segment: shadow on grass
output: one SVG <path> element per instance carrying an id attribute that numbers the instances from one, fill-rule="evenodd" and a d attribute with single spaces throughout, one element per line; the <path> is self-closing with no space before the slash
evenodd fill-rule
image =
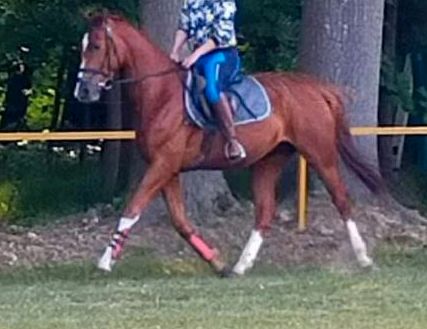
<path id="1" fill-rule="evenodd" d="M 376 253 L 379 260 L 380 264 L 386 267 L 415 267 L 419 269 L 424 268 L 427 272 L 427 245 L 423 245 L 412 247 L 403 246 L 396 244 L 382 244 L 378 249 Z"/>
<path id="2" fill-rule="evenodd" d="M 27 284 L 54 281 L 62 281 L 77 282 L 83 284 L 102 284 L 122 280 L 132 280 L 139 281 L 147 279 L 186 278 L 195 278 L 216 277 L 208 265 L 196 258 L 183 260 L 178 258 L 170 260 L 155 258 L 149 250 L 129 250 L 128 256 L 118 264 L 111 273 L 102 272 L 96 268 L 94 263 L 88 262 L 82 262 L 44 266 L 33 268 L 20 268 L 0 273 L 0 284 L 27 283 Z M 410 249 L 393 245 L 383 245 L 377 250 L 375 258 L 381 272 L 391 270 L 402 270 L 414 268 L 420 271 L 427 271 L 427 247 L 422 247 Z M 327 267 L 307 266 L 284 267 L 280 266 L 256 266 L 250 273 L 250 277 L 267 277 L 271 275 L 298 276 L 302 274 L 318 277 L 321 272 L 326 276 L 331 274 Z M 366 275 L 366 272 L 357 272 L 352 274 Z"/>
<path id="3" fill-rule="evenodd" d="M 33 268 L 20 268 L 0 273 L 0 283 L 24 283 L 58 281 L 68 281 L 84 283 L 103 283 L 111 281 L 124 280 L 132 280 L 153 279 L 173 277 L 181 277 L 214 276 L 208 266 L 197 259 L 191 260 L 174 259 L 168 260 L 154 258 L 147 250 L 130 251 L 126 258 L 120 261 L 111 273 L 103 272 L 97 269 L 94 262 L 76 262 L 72 263 L 47 265 Z"/>

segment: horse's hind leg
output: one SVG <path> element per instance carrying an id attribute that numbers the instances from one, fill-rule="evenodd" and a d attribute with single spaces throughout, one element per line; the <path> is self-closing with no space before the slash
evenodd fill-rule
<path id="1" fill-rule="evenodd" d="M 255 226 L 248 241 L 245 246 L 238 261 L 233 270 L 234 274 L 242 275 L 253 266 L 264 239 L 266 232 L 270 229 L 271 223 L 276 211 L 276 185 L 285 164 L 294 151 L 289 149 L 284 150 L 279 147 L 276 151 L 255 164 L 252 169 L 252 189 L 254 197 L 256 217 L 256 221 Z"/>
<path id="2" fill-rule="evenodd" d="M 190 221 L 187 217 L 183 200 L 180 180 L 178 175 L 175 175 L 168 183 L 163 190 L 164 195 L 172 220 L 173 225 L 178 232 L 201 257 L 212 266 L 217 273 L 223 274 L 226 265 L 221 261 L 218 251 L 207 244 L 204 240 L 201 235 L 197 233 Z"/>
<path id="3" fill-rule="evenodd" d="M 338 152 L 334 143 L 328 152 L 317 152 L 317 150 L 306 155 L 310 163 L 317 171 L 323 180 L 331 196 L 333 201 L 346 225 L 352 247 L 361 267 L 368 267 L 374 264 L 372 260 L 369 256 L 368 258 L 366 245 L 358 230 L 356 223 L 351 219 L 351 207 L 348 192 L 340 172 L 338 162 Z"/>

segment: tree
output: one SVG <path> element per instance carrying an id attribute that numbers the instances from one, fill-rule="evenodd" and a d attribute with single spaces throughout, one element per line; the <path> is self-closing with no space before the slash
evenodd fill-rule
<path id="1" fill-rule="evenodd" d="M 64 95 L 65 82 L 73 80 L 68 78 L 69 73 L 75 74 L 73 66 L 78 65 L 78 51 L 85 24 L 82 13 L 89 8 L 98 7 L 106 7 L 114 10 L 118 10 L 134 21 L 137 17 L 137 0 L 124 0 L 119 2 L 111 0 L 36 0 L 32 1 L 20 0 L 2 0 L 0 6 L 0 63 L 0 67 L 8 67 L 10 62 L 17 58 L 24 57 L 25 61 L 35 70 L 34 79 L 35 89 L 31 99 L 48 99 L 42 103 L 32 101 L 31 107 L 47 107 L 52 117 L 50 121 L 44 128 L 56 128 L 59 120 L 60 109 Z M 28 50 L 25 54 L 21 51 L 24 47 Z"/>
<path id="2" fill-rule="evenodd" d="M 379 107 L 378 117 L 380 125 L 385 125 L 389 126 L 394 124 L 394 118 L 397 108 L 394 99 L 396 92 L 394 81 L 397 74 L 396 47 L 398 4 L 399 0 L 386 0 L 383 33 L 383 42 L 382 46 L 383 52 L 383 57 L 382 80 L 386 83 L 382 83 L 380 90 Z M 393 138 L 390 136 L 385 136 L 378 139 L 379 161 L 382 172 L 385 177 L 390 177 L 393 169 Z M 389 87 L 391 83 L 391 88 Z"/>
<path id="3" fill-rule="evenodd" d="M 303 9 L 302 30 L 299 64 L 301 70 L 314 75 L 321 79 L 337 84 L 350 92 L 351 100 L 347 102 L 347 114 L 352 126 L 377 126 L 377 116 L 381 55 L 382 32 L 384 11 L 384 0 L 351 0 L 345 1 L 331 0 L 323 1 L 305 1 Z M 358 137 L 356 141 L 361 152 L 373 165 L 378 166 L 377 139 L 374 135 L 367 137 Z M 351 189 L 360 195 L 363 190 L 355 179 L 351 180 Z"/>
<path id="4" fill-rule="evenodd" d="M 215 212 L 231 206 L 234 200 L 221 171 L 213 172 L 199 172 L 187 173 L 183 175 L 185 194 L 188 212 L 196 219 L 204 220 L 209 218 Z M 169 51 L 172 44 L 174 34 L 178 25 L 178 17 L 183 0 L 158 0 L 154 1 L 140 0 L 141 12 L 141 20 L 143 28 L 147 31 L 151 38 L 155 42 L 165 51 Z"/>

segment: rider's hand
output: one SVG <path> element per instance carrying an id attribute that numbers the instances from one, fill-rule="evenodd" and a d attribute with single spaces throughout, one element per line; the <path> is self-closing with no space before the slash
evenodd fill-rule
<path id="1" fill-rule="evenodd" d="M 196 63 L 200 56 L 196 53 L 192 53 L 192 54 L 185 58 L 182 63 L 182 66 L 186 68 L 187 69 L 189 69 Z"/>
<path id="2" fill-rule="evenodd" d="M 176 63 L 180 63 L 180 58 L 178 53 L 176 52 L 172 52 L 169 56 L 171 60 L 175 62 Z"/>

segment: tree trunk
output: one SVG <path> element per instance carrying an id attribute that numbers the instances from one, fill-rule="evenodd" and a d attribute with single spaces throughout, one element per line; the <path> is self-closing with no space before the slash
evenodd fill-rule
<path id="1" fill-rule="evenodd" d="M 204 221 L 219 211 L 219 213 L 233 206 L 236 201 L 232 196 L 222 172 L 218 171 L 213 171 L 209 172 L 195 172 L 183 174 L 184 192 L 188 213 L 196 220 Z M 178 17 L 183 1 L 181 0 L 140 0 L 141 12 L 141 20 L 143 28 L 147 31 L 153 41 L 157 43 L 164 51 L 170 51 L 172 45 L 174 34 L 178 25 Z M 153 207 L 158 211 L 165 208 L 163 205 L 159 206 L 158 200 Z"/>
<path id="2" fill-rule="evenodd" d="M 61 100 L 63 95 L 62 90 L 63 85 L 64 81 L 64 76 L 67 66 L 67 59 L 68 57 L 67 50 L 64 46 L 62 53 L 59 66 L 57 70 L 55 93 L 54 103 L 51 124 L 51 130 L 56 130 L 58 126 L 58 121 L 60 117 L 61 105 Z"/>
<path id="3" fill-rule="evenodd" d="M 299 65 L 301 70 L 342 87 L 350 94 L 350 101 L 346 101 L 347 115 L 352 126 L 377 126 L 378 118 L 378 101 L 381 55 L 382 29 L 384 10 L 384 0 L 325 0 L 323 1 L 305 1 L 303 11 L 302 36 L 300 47 L 300 58 Z M 374 135 L 367 137 L 357 137 L 356 141 L 361 152 L 372 164 L 378 166 L 377 139 Z M 355 177 L 350 176 L 350 190 L 361 197 L 366 191 Z"/>
<path id="4" fill-rule="evenodd" d="M 103 199 L 106 201 L 111 201 L 117 186 L 119 170 L 121 147 L 121 141 L 106 141 L 103 146 L 102 160 L 103 178 Z M 109 130 L 119 130 L 122 128 L 121 101 L 121 85 L 114 85 L 114 87 L 110 90 L 106 96 L 108 109 L 106 127 Z"/>
<path id="5" fill-rule="evenodd" d="M 378 118 L 380 126 L 391 126 L 394 124 L 394 120 L 397 108 L 393 101 L 393 98 L 387 85 L 391 84 L 394 85 L 397 66 L 396 59 L 396 44 L 397 26 L 398 4 L 398 0 L 386 0 L 383 33 L 383 60 L 384 69 L 388 71 L 384 73 L 385 81 L 385 85 L 381 86 L 380 90 L 379 109 Z M 394 138 L 390 136 L 383 136 L 378 139 L 379 160 L 381 171 L 385 177 L 391 177 L 394 165 L 395 159 L 393 147 L 393 142 Z"/>

